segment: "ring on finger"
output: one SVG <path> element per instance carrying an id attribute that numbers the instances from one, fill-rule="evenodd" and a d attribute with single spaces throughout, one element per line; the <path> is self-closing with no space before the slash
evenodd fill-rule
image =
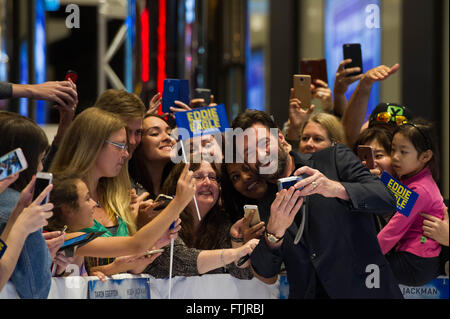
<path id="1" fill-rule="evenodd" d="M 311 183 L 313 187 L 313 189 L 316 189 L 318 185 L 317 182 L 314 181 L 312 182 Z"/>

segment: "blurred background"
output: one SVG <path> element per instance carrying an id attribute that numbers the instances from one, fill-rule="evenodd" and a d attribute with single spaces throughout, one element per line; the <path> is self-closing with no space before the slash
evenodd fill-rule
<path id="1" fill-rule="evenodd" d="M 100 93 L 109 88 L 124 89 L 139 94 L 146 105 L 155 92 L 162 92 L 164 78 L 188 79 L 191 88 L 210 88 L 217 102 L 225 104 L 230 120 L 247 108 L 259 109 L 271 113 L 280 126 L 288 119 L 289 90 L 292 85 L 292 75 L 300 73 L 300 60 L 304 58 L 326 58 L 328 83 L 332 89 L 337 68 L 343 58 L 342 47 L 343 43 L 361 43 L 363 60 L 363 72 L 381 64 L 389 66 L 399 62 L 400 71 L 385 81 L 375 85 L 372 90 L 367 114 L 380 102 L 393 102 L 404 104 L 416 114 L 434 122 L 441 141 L 441 190 L 444 198 L 448 198 L 449 154 L 449 101 L 448 97 L 449 77 L 449 0 L 180 0 L 0 0 L 0 80 L 16 83 L 39 83 L 52 80 L 63 80 L 68 68 L 78 72 L 79 112 L 93 104 Z M 19 99 L 0 102 L 0 108 L 18 112 L 34 119 L 51 133 L 58 120 L 58 112 L 45 102 Z M 349 88 L 348 99 L 355 87 L 356 83 Z"/>

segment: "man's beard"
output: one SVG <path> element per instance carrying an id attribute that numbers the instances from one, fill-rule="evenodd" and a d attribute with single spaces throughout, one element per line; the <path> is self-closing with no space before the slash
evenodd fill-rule
<path id="1" fill-rule="evenodd" d="M 268 182 L 273 182 L 273 181 L 283 177 L 283 174 L 286 168 L 288 156 L 288 154 L 283 148 L 280 144 L 278 145 L 277 168 L 275 172 L 271 174 L 265 174 L 261 173 L 261 163 L 258 163 L 256 169 L 256 173 L 262 178 Z"/>

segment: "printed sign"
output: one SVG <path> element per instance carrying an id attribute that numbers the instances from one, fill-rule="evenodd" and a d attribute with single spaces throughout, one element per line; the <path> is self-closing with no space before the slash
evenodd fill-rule
<path id="1" fill-rule="evenodd" d="M 129 278 L 125 279 L 110 279 L 105 282 L 98 280 L 93 280 L 89 281 L 88 289 L 88 293 L 89 299 L 150 299 L 150 287 L 148 278 Z"/>
<path id="2" fill-rule="evenodd" d="M 182 139 L 191 138 L 195 136 L 214 134 L 221 132 L 225 132 L 226 128 L 229 128 L 228 120 L 224 104 L 219 105 L 193 109 L 194 110 L 183 112 L 178 112 L 175 114 L 177 126 L 180 133 L 183 130 L 188 132 L 190 134 L 180 134 Z"/>
<path id="3" fill-rule="evenodd" d="M 405 299 L 449 299 L 449 276 L 439 276 L 427 284 L 422 286 L 416 287 L 412 287 L 401 285 L 399 285 L 402 293 Z"/>
<path id="4" fill-rule="evenodd" d="M 408 217 L 418 197 L 418 194 L 399 182 L 395 179 L 389 174 L 385 172 L 380 176 L 381 180 L 388 189 L 395 195 L 396 199 L 396 207 L 397 211 L 407 217 Z"/>

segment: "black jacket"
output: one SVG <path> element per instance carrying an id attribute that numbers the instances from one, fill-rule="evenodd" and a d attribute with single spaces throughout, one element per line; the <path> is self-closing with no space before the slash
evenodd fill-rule
<path id="1" fill-rule="evenodd" d="M 370 173 L 352 151 L 343 145 L 337 145 L 309 155 L 295 153 L 291 152 L 297 169 L 305 165 L 320 171 L 328 178 L 340 182 L 345 188 L 350 198 L 349 201 L 315 195 L 308 196 L 304 204 L 306 208 L 306 218 L 305 229 L 301 240 L 297 245 L 293 244 L 302 209 L 298 213 L 294 222 L 286 232 L 282 246 L 276 250 L 271 250 L 263 237 L 252 254 L 251 261 L 256 273 L 268 278 L 277 275 L 283 262 L 286 267 L 290 290 L 289 298 L 315 298 L 318 278 L 330 298 L 403 298 L 386 258 L 382 255 L 378 242 L 372 213 L 383 214 L 395 212 L 395 199 L 378 178 Z M 267 222 L 270 214 L 270 206 L 276 194 L 271 194 L 260 204 L 261 218 Z M 368 288 L 366 284 L 366 279 L 370 287 L 377 283 L 375 266 L 379 269 L 379 288 Z"/>

